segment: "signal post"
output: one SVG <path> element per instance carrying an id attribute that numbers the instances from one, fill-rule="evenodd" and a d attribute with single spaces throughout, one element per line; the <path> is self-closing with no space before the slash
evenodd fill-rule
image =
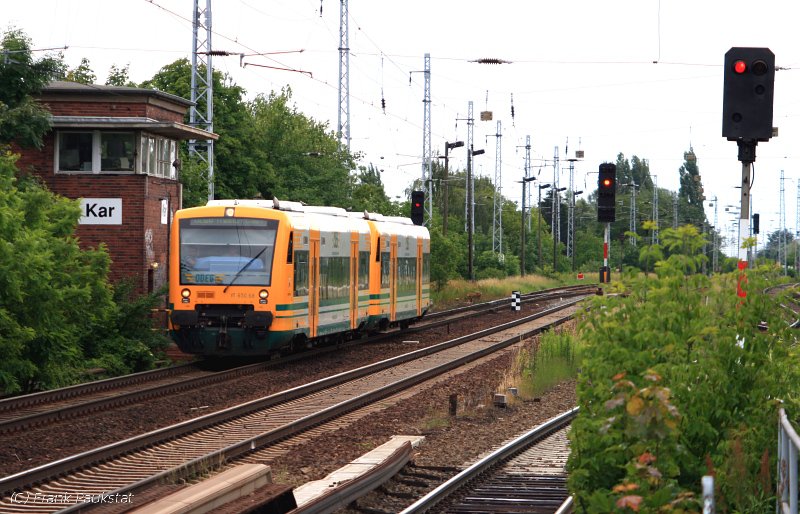
<path id="1" fill-rule="evenodd" d="M 773 111 L 775 64 L 775 57 L 769 48 L 733 47 L 725 55 L 722 135 L 730 141 L 736 141 L 738 148 L 738 160 L 742 162 L 739 240 L 743 240 L 750 236 L 750 202 L 751 168 L 756 158 L 756 146 L 759 141 L 766 142 L 773 136 Z M 740 261 L 747 261 L 749 252 L 745 253 L 738 247 L 737 252 Z"/>
<path id="2" fill-rule="evenodd" d="M 598 183 L 598 222 L 605 222 L 603 254 L 603 265 L 600 269 L 600 275 L 599 279 L 600 283 L 610 283 L 610 268 L 608 263 L 610 240 L 610 223 L 615 221 L 616 195 L 616 168 L 615 164 L 609 163 L 604 163 L 599 166 Z"/>

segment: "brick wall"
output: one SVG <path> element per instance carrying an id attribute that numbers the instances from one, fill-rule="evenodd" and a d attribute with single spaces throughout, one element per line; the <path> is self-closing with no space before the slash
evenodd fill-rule
<path id="1" fill-rule="evenodd" d="M 42 151 L 24 150 L 17 164 L 22 171 L 38 175 L 51 191 L 71 199 L 84 198 L 122 198 L 122 225 L 79 225 L 76 234 L 83 248 L 96 248 L 103 242 L 108 249 L 112 262 L 110 278 L 114 281 L 130 278 L 134 280 L 137 293 L 145 293 L 151 288 L 156 291 L 167 282 L 168 258 L 168 225 L 161 223 L 162 199 L 167 199 L 173 213 L 180 205 L 179 183 L 173 180 L 145 175 L 132 175 L 54 174 L 53 168 L 54 134 L 46 135 Z"/>
<path id="2" fill-rule="evenodd" d="M 147 113 L 146 105 L 142 103 L 95 101 L 81 101 L 76 99 L 72 100 L 59 101 L 49 100 L 43 104 L 54 116 L 94 116 L 117 117 L 144 117 Z"/>

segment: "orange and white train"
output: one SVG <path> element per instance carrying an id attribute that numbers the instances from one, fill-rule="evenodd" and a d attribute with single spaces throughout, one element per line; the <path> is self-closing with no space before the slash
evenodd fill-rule
<path id="1" fill-rule="evenodd" d="M 175 213 L 170 243 L 169 318 L 171 336 L 183 352 L 209 356 L 256 356 L 348 339 L 396 325 L 403 327 L 421 318 L 430 307 L 430 238 L 427 228 L 413 224 L 410 219 L 370 213 L 352 213 L 339 208 L 306 206 L 296 202 L 256 200 L 212 200 L 205 206 L 179 210 Z"/>

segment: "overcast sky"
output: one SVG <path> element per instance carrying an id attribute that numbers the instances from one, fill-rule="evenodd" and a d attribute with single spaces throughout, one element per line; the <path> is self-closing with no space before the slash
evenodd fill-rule
<path id="1" fill-rule="evenodd" d="M 495 178 L 497 120 L 502 122 L 502 193 L 511 200 L 520 201 L 525 138 L 531 136 L 533 172 L 545 183 L 553 181 L 553 157 L 557 150 L 562 163 L 559 180 L 563 187 L 570 177 L 564 159 L 583 149 L 586 159 L 575 163 L 575 189 L 589 192 L 595 188 L 598 164 L 615 160 L 618 153 L 647 159 L 660 187 L 676 191 L 684 152 L 693 146 L 708 199 L 719 197 L 719 228 L 724 231 L 733 218 L 724 212 L 724 205 L 738 206 L 741 169 L 735 144 L 721 137 L 722 67 L 725 51 L 734 46 L 770 47 L 781 70 L 776 73 L 774 120 L 781 136 L 758 146 L 753 195 L 754 211 L 761 213 L 762 234 L 779 228 L 780 172 L 785 171 L 786 228 L 797 231 L 800 125 L 797 97 L 800 57 L 797 35 L 798 3 L 785 1 L 593 0 L 401 1 L 349 0 L 351 149 L 365 154 L 362 164 L 372 163 L 384 170 L 383 179 L 390 197 L 399 196 L 421 174 L 424 53 L 431 53 L 432 143 L 434 156 L 443 152 L 445 141 L 466 140 L 468 102 L 473 101 L 475 118 L 484 110 L 493 111 L 494 121 L 475 121 L 474 146 L 487 152 L 476 158 L 475 173 Z M 241 67 L 239 57 L 215 57 L 212 64 L 247 89 L 249 98 L 291 85 L 296 108 L 336 130 L 338 109 L 339 3 L 329 0 L 212 0 L 213 49 L 248 54 L 301 50 L 305 52 L 245 57 L 245 62 L 306 70 L 309 75 L 251 66 Z M 192 0 L 2 0 L 0 24 L 21 29 L 33 40 L 34 48 L 68 47 L 63 56 L 71 67 L 87 57 L 102 84 L 111 65 L 130 66 L 130 79 L 139 82 L 152 77 L 161 66 L 190 55 Z M 451 166 L 465 167 L 465 150 L 455 149 Z M 489 65 L 471 62 L 483 58 L 503 59 L 510 64 Z M 711 222 L 714 209 L 705 204 Z M 511 117 L 512 94 L 515 116 Z"/>

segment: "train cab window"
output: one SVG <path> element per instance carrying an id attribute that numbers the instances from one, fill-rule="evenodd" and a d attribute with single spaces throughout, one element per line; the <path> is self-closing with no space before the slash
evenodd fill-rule
<path id="1" fill-rule="evenodd" d="M 380 263 L 381 259 L 381 238 L 379 237 L 378 236 L 377 240 L 375 256 L 376 256 L 375 261 Z"/>
<path id="2" fill-rule="evenodd" d="M 286 259 L 287 264 L 291 264 L 293 260 L 293 232 L 289 233 L 288 243 L 287 256 L 287 261 Z"/>
<path id="3" fill-rule="evenodd" d="M 180 284 L 192 284 L 245 286 L 250 285 L 271 286 L 271 276 L 278 221 L 252 218 L 189 218 L 180 221 Z"/>

